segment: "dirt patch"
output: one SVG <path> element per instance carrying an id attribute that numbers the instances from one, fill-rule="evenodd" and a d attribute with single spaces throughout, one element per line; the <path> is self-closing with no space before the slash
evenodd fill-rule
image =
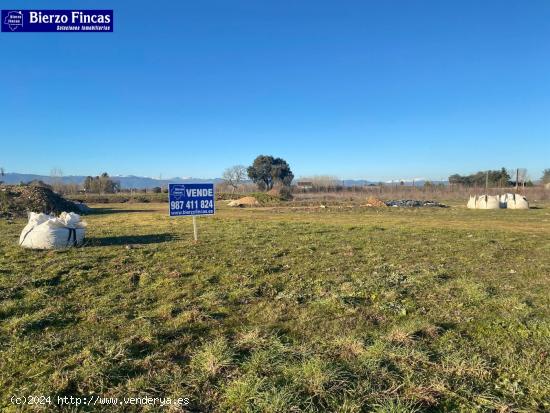
<path id="1" fill-rule="evenodd" d="M 59 214 L 62 212 L 70 212 L 83 213 L 82 208 L 73 202 L 67 200 L 47 187 L 35 186 L 2 185 L 0 188 L 0 216 L 11 217 L 25 217 L 28 212 L 32 212 L 52 214 Z"/>
<path id="2" fill-rule="evenodd" d="M 258 200 L 255 197 L 249 196 L 235 200 L 228 202 L 228 206 L 235 207 L 258 206 L 259 204 Z"/>
<path id="3" fill-rule="evenodd" d="M 372 196 L 370 197 L 368 197 L 365 206 L 370 207 L 387 207 L 387 205 L 380 199 L 376 197 Z"/>

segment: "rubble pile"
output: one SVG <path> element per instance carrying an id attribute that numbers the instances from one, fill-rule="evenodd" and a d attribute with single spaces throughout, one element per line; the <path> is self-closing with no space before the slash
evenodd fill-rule
<path id="1" fill-rule="evenodd" d="M 365 206 L 372 207 L 387 207 L 386 203 L 377 197 L 371 196 L 372 197 L 368 197 L 366 202 Z"/>
<path id="2" fill-rule="evenodd" d="M 449 207 L 442 203 L 436 201 L 430 200 L 389 200 L 385 201 L 385 205 L 389 207 L 439 207 L 444 208 Z"/>
<path id="3" fill-rule="evenodd" d="M 230 201 L 227 206 L 234 207 L 238 207 L 255 206 L 259 205 L 259 203 L 256 198 L 251 196 L 247 196 L 239 199 Z"/>
<path id="4" fill-rule="evenodd" d="M 9 218 L 16 217 L 26 217 L 29 212 L 52 214 L 59 214 L 62 212 L 76 212 L 81 213 L 82 209 L 79 205 L 67 200 L 47 187 L 37 186 L 9 185 L 0 185 L 0 216 L 4 216 Z"/>

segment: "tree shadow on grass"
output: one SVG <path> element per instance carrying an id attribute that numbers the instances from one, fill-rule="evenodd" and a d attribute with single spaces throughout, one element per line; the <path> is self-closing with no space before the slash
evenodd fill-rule
<path id="1" fill-rule="evenodd" d="M 168 242 L 178 238 L 174 235 L 169 233 L 162 233 L 158 234 L 136 235 L 113 236 L 107 237 L 94 237 L 86 238 L 85 246 L 106 246 L 129 245 L 135 246 L 140 245 Z"/>

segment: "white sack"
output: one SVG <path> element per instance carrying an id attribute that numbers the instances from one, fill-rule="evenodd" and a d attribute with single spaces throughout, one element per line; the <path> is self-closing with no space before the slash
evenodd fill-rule
<path id="1" fill-rule="evenodd" d="M 499 196 L 495 196 L 483 195 L 477 199 L 476 206 L 479 209 L 499 209 L 500 207 L 500 201 Z"/>
<path id="2" fill-rule="evenodd" d="M 476 207 L 476 201 L 477 196 L 470 196 L 469 200 L 467 204 L 467 208 L 470 209 L 475 209 Z"/>
<path id="3" fill-rule="evenodd" d="M 37 249 L 58 249 L 81 245 L 85 235 L 85 222 L 81 221 L 78 214 L 63 212 L 59 218 L 45 214 L 39 214 L 30 212 L 28 223 L 23 230 L 20 236 L 19 245 L 26 248 Z"/>
<path id="4" fill-rule="evenodd" d="M 511 209 L 529 209 L 529 204 L 527 200 L 523 195 L 517 194 L 508 193 L 501 196 L 501 203 L 504 203 L 506 208 Z"/>

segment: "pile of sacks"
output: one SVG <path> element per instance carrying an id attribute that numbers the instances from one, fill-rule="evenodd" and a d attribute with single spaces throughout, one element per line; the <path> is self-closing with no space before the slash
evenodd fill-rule
<path id="1" fill-rule="evenodd" d="M 471 196 L 467 204 L 467 208 L 472 209 L 498 209 L 502 208 L 515 209 L 529 209 L 529 203 L 524 195 L 507 193 L 508 194 L 490 196 L 492 195 Z"/>
<path id="2" fill-rule="evenodd" d="M 52 216 L 47 214 L 30 212 L 28 223 L 23 230 L 20 236 L 19 245 L 26 248 L 35 249 L 59 249 L 82 245 L 84 239 L 86 227 L 86 223 L 80 219 L 80 215 L 73 213 L 62 212 L 59 217 Z"/>

